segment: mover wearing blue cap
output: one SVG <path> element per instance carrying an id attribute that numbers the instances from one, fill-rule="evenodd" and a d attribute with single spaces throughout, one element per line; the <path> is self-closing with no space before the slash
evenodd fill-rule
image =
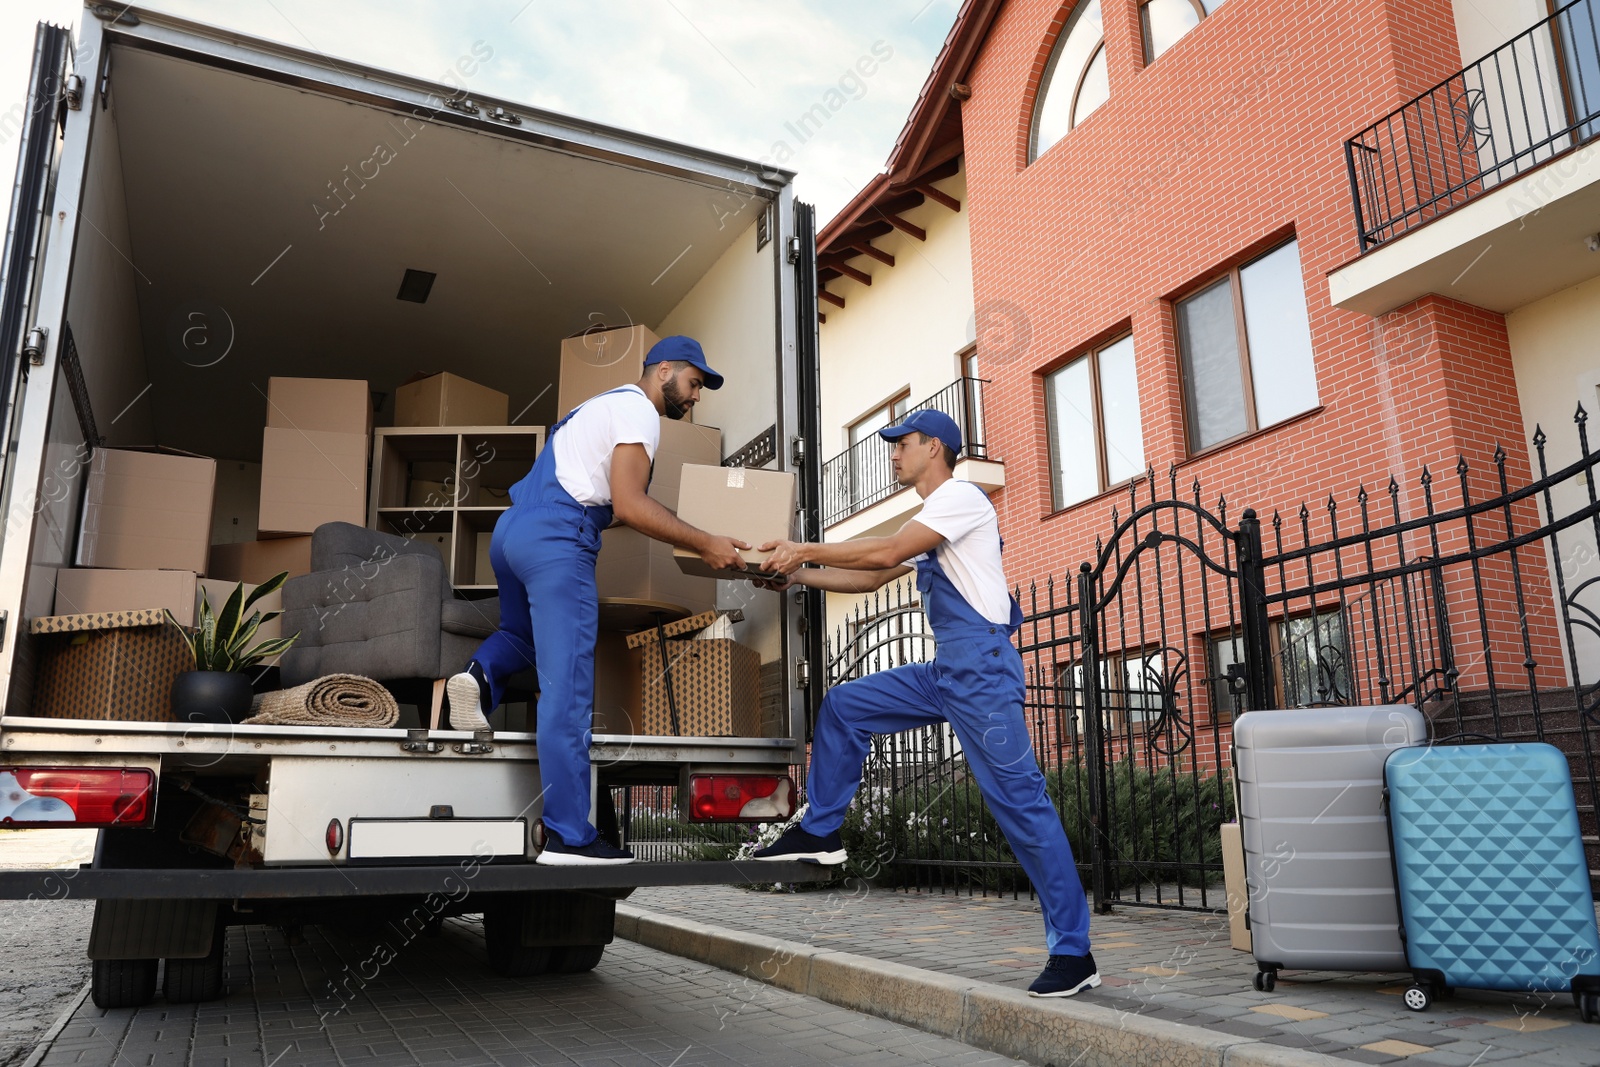
<path id="1" fill-rule="evenodd" d="M 681 419 L 698 402 L 702 389 L 720 389 L 724 378 L 711 369 L 698 342 L 682 335 L 663 338 L 646 354 L 641 380 L 587 400 L 556 422 L 529 474 L 509 489 L 511 505 L 496 522 L 489 553 L 499 590 L 500 618 L 497 631 L 482 643 L 465 669 L 446 682 L 452 728 L 483 731 L 511 676 L 536 665 L 539 688 L 536 735 L 542 786 L 545 843 L 535 862 L 548 865 L 594 865 L 632 862 L 633 854 L 600 838 L 589 820 L 591 723 L 599 605 L 595 572 L 602 531 L 616 520 L 650 537 L 696 551 L 712 569 L 743 567 L 738 551 L 749 544 L 694 528 L 646 494 L 662 418 Z"/>
<path id="2" fill-rule="evenodd" d="M 761 583 L 780 590 L 796 584 L 836 592 L 869 592 L 915 569 L 921 602 L 936 640 L 935 660 L 876 672 L 831 688 L 823 698 L 815 726 L 804 816 L 771 845 L 754 853 L 757 860 L 798 860 L 837 865 L 847 859 L 839 832 L 874 734 L 896 732 L 940 722 L 950 723 L 990 810 L 1040 897 L 1049 959 L 1029 991 L 1033 996 L 1066 997 L 1101 984 L 1089 946 L 1089 908 L 1060 818 L 1049 799 L 1023 715 L 1024 679 L 1022 659 L 1011 639 L 1022 617 L 1004 576 L 996 511 L 981 488 L 952 474 L 963 444 L 960 426 L 946 413 L 924 408 L 878 433 L 892 443 L 892 463 L 899 484 L 913 487 L 923 500 L 922 510 L 891 536 L 829 544 L 769 543 L 766 570 L 786 577 Z"/>

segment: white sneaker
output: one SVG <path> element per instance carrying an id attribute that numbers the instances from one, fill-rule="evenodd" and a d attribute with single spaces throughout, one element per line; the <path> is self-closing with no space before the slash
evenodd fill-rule
<path id="1" fill-rule="evenodd" d="M 486 703 L 484 689 L 476 675 L 466 671 L 451 676 L 446 683 L 446 694 L 449 704 L 449 724 L 452 729 L 469 732 L 489 729 L 489 722 L 481 707 Z"/>

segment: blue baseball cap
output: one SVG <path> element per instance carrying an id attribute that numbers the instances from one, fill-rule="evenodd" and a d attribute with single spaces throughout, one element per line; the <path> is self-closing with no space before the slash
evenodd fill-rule
<path id="1" fill-rule="evenodd" d="M 644 366 L 667 361 L 685 361 L 704 373 L 704 387 L 713 390 L 720 389 L 724 381 L 724 377 L 711 369 L 707 363 L 701 345 L 695 340 L 687 336 L 675 335 L 661 339 L 651 348 L 644 361 Z"/>
<path id="2" fill-rule="evenodd" d="M 897 425 L 878 430 L 879 435 L 888 441 L 896 441 L 914 431 L 936 439 L 959 455 L 963 445 L 961 432 L 955 421 L 948 415 L 935 409 L 928 408 L 915 411 Z"/>

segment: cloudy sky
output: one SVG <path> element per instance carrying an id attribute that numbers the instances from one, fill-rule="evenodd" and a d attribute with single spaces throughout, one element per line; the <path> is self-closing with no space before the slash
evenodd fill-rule
<path id="1" fill-rule="evenodd" d="M 959 0 L 780 0 L 152 0 L 143 6 L 377 67 L 441 81 L 459 58 L 487 45 L 494 55 L 469 82 L 467 89 L 754 159 L 794 154 L 783 165 L 798 171 L 797 190 L 826 220 L 881 167 L 955 16 Z M 6 0 L 0 7 L 0 114 L 24 100 L 33 24 L 40 19 L 76 24 L 83 8 L 71 0 Z M 786 126 L 820 102 L 837 106 L 823 130 L 803 143 Z M 15 137 L 0 142 L 0 169 L 14 174 Z M 875 73 L 863 79 L 852 69 L 866 55 L 878 60 Z"/>

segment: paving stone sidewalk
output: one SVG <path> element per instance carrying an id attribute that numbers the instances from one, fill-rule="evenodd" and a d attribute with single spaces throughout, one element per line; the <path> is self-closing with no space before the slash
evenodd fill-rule
<path id="1" fill-rule="evenodd" d="M 1092 948 L 1105 985 L 1087 995 L 1093 1002 L 1145 1016 L 1327 1054 L 1360 1063 L 1404 1063 L 1462 1067 L 1499 1063 L 1563 1067 L 1600 1066 L 1600 1026 L 1582 1024 L 1569 994 L 1543 997 L 1462 990 L 1423 1013 L 1410 1012 L 1400 1001 L 1409 975 L 1282 972 L 1274 993 L 1257 993 L 1251 986 L 1254 957 L 1230 948 L 1226 916 L 1122 906 L 1110 915 L 1092 917 Z M 1030 900 L 932 893 L 909 893 L 852 886 L 797 894 L 759 892 L 729 887 L 641 888 L 628 900 L 634 906 L 732 930 L 749 932 L 1020 989 L 1027 986 L 1046 962 L 1038 903 Z"/>

